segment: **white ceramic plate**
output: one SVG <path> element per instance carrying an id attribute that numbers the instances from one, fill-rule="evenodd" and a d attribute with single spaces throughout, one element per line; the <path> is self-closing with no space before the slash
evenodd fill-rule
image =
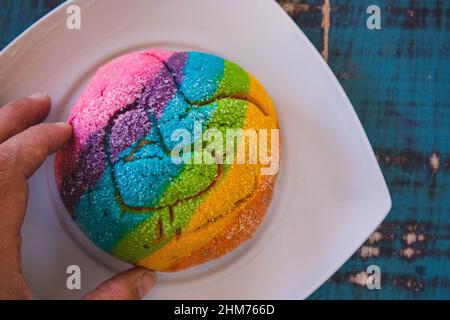
<path id="1" fill-rule="evenodd" d="M 341 266 L 381 222 L 390 209 L 391 201 L 385 182 L 363 129 L 349 101 L 335 77 L 306 37 L 273 0 L 174 0 L 168 1 L 146 0 L 72 1 L 61 6 L 34 25 L 2 51 L 0 58 L 0 103 L 38 91 L 48 91 L 53 99 L 53 109 L 47 121 L 65 120 L 71 107 L 89 78 L 99 65 L 124 52 L 151 47 L 190 49 L 211 52 L 236 62 L 255 75 L 265 86 L 277 106 L 282 131 L 283 149 L 281 167 L 275 194 L 266 219 L 254 238 L 228 256 L 183 272 L 159 275 L 159 283 L 147 298 L 204 299 L 214 298 L 237 299 L 306 298 Z M 23 231 L 23 254 L 24 272 L 37 298 L 77 298 L 117 271 L 128 266 L 101 252 L 86 239 L 67 217 L 55 188 L 52 170 L 52 158 L 31 179 L 30 201 Z M 66 267 L 72 264 L 80 265 L 82 273 L 82 290 L 69 291 L 66 287 Z M 68 4 L 78 4 L 81 8 L 81 30 L 67 30 L 66 25 Z"/>

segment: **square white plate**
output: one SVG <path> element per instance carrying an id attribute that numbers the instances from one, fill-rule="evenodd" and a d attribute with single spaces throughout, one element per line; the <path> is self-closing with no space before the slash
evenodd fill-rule
<path id="1" fill-rule="evenodd" d="M 38 91 L 47 91 L 53 97 L 53 109 L 48 121 L 64 120 L 82 88 L 99 65 L 124 52 L 151 47 L 190 49 L 211 52 L 236 62 L 255 75 L 264 85 L 277 106 L 282 134 L 283 149 L 281 167 L 274 198 L 262 227 L 253 239 L 231 254 L 209 263 L 175 274 L 160 274 L 158 284 L 147 298 L 197 299 L 220 298 L 247 299 L 306 298 L 341 266 L 381 222 L 390 210 L 391 202 L 387 187 L 363 129 L 347 97 L 333 74 L 307 38 L 273 0 L 173 0 L 169 1 L 147 0 L 110 0 L 106 1 L 72 1 L 61 6 L 34 25 L 2 51 L 0 58 L 0 103 Z M 62 206 L 53 181 L 52 158 L 31 179 L 30 201 L 23 231 L 23 263 L 26 277 L 37 298 L 77 298 L 126 265 L 101 252 L 91 244 L 71 222 Z M 80 265 L 82 273 L 82 290 L 69 291 L 66 287 L 66 267 L 72 264 Z M 72 4 L 81 6 L 81 30 L 69 30 L 66 26 L 66 8 Z"/>

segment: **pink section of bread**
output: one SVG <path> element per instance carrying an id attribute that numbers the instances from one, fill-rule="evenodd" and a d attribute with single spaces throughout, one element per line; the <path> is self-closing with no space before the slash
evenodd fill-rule
<path id="1" fill-rule="evenodd" d="M 127 54 L 114 60 L 99 69 L 73 108 L 68 121 L 74 126 L 75 134 L 81 145 L 86 140 L 89 135 L 105 126 L 109 118 L 116 112 L 125 106 L 135 101 L 137 96 L 141 91 L 143 86 L 151 80 L 160 71 L 163 66 L 158 60 L 144 52 Z M 158 54 L 165 58 L 166 54 L 162 53 Z"/>

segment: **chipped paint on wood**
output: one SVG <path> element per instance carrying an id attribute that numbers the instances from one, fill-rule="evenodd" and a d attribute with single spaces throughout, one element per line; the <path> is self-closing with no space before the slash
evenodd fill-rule
<path id="1" fill-rule="evenodd" d="M 368 243 L 373 244 L 382 240 L 383 238 L 383 234 L 381 232 L 377 231 L 376 231 L 369 237 L 368 242 Z"/>
<path id="2" fill-rule="evenodd" d="M 331 24 L 330 12 L 331 12 L 330 0 L 324 0 L 324 4 L 322 6 L 322 17 L 323 39 L 323 44 L 322 55 L 326 62 L 327 61 L 329 60 L 329 32 Z"/>
<path id="3" fill-rule="evenodd" d="M 433 173 L 437 173 L 438 169 L 439 171 L 440 164 L 440 160 L 439 156 L 435 153 L 433 153 L 429 158 L 429 160 L 430 166 L 433 172 Z"/>
<path id="4" fill-rule="evenodd" d="M 359 253 L 362 258 L 365 259 L 373 257 L 379 256 L 380 252 L 380 250 L 378 247 L 370 246 L 363 246 L 359 249 Z"/>
<path id="5" fill-rule="evenodd" d="M 348 280 L 349 283 L 354 284 L 361 286 L 366 287 L 368 282 L 369 276 L 366 272 L 362 271 L 361 272 L 354 274 L 349 275 Z"/>
<path id="6" fill-rule="evenodd" d="M 285 0 L 280 2 L 281 7 L 285 10 L 287 14 L 288 14 L 292 17 L 298 17 L 301 13 L 309 11 L 311 7 L 309 4 L 301 3 L 297 2 L 299 1 L 293 1 Z"/>

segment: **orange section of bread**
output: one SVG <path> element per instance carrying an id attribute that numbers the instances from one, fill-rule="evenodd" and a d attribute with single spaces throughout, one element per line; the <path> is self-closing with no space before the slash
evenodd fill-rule
<path id="1" fill-rule="evenodd" d="M 246 240 L 250 239 L 262 221 L 272 196 L 272 192 L 275 182 L 275 176 L 265 176 L 257 190 L 244 202 L 235 209 L 231 214 L 227 215 L 223 222 L 223 227 L 219 229 L 215 226 L 211 226 L 217 231 L 213 238 L 207 240 L 203 246 L 193 251 L 188 255 L 177 259 L 171 264 L 164 269 L 169 272 L 178 271 L 196 265 L 221 256 L 227 253 L 237 247 Z"/>

